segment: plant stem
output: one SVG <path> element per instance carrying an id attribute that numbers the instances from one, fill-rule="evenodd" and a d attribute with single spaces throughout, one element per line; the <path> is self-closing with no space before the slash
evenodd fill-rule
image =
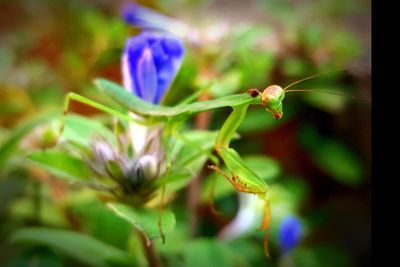
<path id="1" fill-rule="evenodd" d="M 160 261 L 159 260 L 155 252 L 153 244 L 151 242 L 148 246 L 147 241 L 147 240 L 143 233 L 139 231 L 139 235 L 142 245 L 143 248 L 149 265 L 149 267 L 161 267 Z"/>

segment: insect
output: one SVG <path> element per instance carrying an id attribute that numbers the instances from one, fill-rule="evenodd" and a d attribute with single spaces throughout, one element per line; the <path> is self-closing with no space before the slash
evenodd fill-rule
<path id="1" fill-rule="evenodd" d="M 253 171 L 245 165 L 238 152 L 229 146 L 230 142 L 233 138 L 238 128 L 243 120 L 250 105 L 258 105 L 262 106 L 276 119 L 281 119 L 283 115 L 283 106 L 282 102 L 287 92 L 315 92 L 342 95 L 346 94 L 317 90 L 289 89 L 290 87 L 303 81 L 321 75 L 317 74 L 300 80 L 289 85 L 284 88 L 277 85 L 273 85 L 269 86 L 262 92 L 256 89 L 249 89 L 247 93 L 232 95 L 210 100 L 186 104 L 179 104 L 172 107 L 156 105 L 146 102 L 128 92 L 120 86 L 110 81 L 103 79 L 96 79 L 94 82 L 99 89 L 104 92 L 113 100 L 128 111 L 135 113 L 143 117 L 142 121 L 127 115 L 127 112 L 119 111 L 74 93 L 70 93 L 65 97 L 64 112 L 62 119 L 60 129 L 61 134 L 64 129 L 64 119 L 67 113 L 70 101 L 73 100 L 86 104 L 115 116 L 119 119 L 144 125 L 151 125 L 159 123 L 164 123 L 165 132 L 171 134 L 179 132 L 180 128 L 187 119 L 196 114 L 205 111 L 212 110 L 224 107 L 231 107 L 232 111 L 223 124 L 216 137 L 214 144 L 214 149 L 229 171 L 229 174 L 225 173 L 219 168 L 218 160 L 212 160 L 214 164 L 207 167 L 219 173 L 233 185 L 240 192 L 255 194 L 265 202 L 264 215 L 260 228 L 266 231 L 264 244 L 265 250 L 265 254 L 269 257 L 268 246 L 268 229 L 270 218 L 270 205 L 268 197 L 268 192 L 269 188 L 266 182 Z M 161 209 L 163 204 L 161 200 L 160 205 Z"/>
<path id="2" fill-rule="evenodd" d="M 212 165 L 207 167 L 216 171 L 228 180 L 238 191 L 246 193 L 251 193 L 256 195 L 265 202 L 264 214 L 260 228 L 266 231 L 264 242 L 265 253 L 269 258 L 268 245 L 268 230 L 270 218 L 270 205 L 268 197 L 268 184 L 250 169 L 246 167 L 238 153 L 233 149 L 229 147 L 229 143 L 245 116 L 248 107 L 251 103 L 244 103 L 240 105 L 232 107 L 233 109 L 221 128 L 217 137 L 214 147 L 216 152 L 223 160 L 231 175 L 224 173 L 219 167 Z M 290 90 L 289 88 L 298 83 L 325 74 L 324 72 L 319 74 L 313 75 L 292 83 L 284 88 L 278 85 L 269 85 L 262 93 L 257 89 L 248 89 L 249 96 L 260 100 L 260 104 L 265 107 L 268 112 L 277 120 L 281 119 L 283 115 L 283 100 L 286 92 L 310 92 L 323 93 L 353 97 L 343 93 L 332 92 L 319 90 L 308 90 L 300 89 Z"/>

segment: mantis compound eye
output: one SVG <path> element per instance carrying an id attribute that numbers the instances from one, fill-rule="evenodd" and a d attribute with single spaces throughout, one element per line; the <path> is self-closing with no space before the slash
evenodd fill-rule
<path id="1" fill-rule="evenodd" d="M 261 93 L 258 89 L 252 88 L 250 89 L 249 89 L 247 93 L 252 97 L 256 97 Z"/>

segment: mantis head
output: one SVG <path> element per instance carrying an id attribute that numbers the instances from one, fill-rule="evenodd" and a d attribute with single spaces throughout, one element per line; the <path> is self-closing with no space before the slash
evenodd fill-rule
<path id="1" fill-rule="evenodd" d="M 269 86 L 262 92 L 261 99 L 262 104 L 265 106 L 267 111 L 271 113 L 274 117 L 276 120 L 281 119 L 283 115 L 282 106 L 282 102 L 284 98 L 285 94 L 285 92 L 283 88 L 277 85 L 272 85 L 270 86 Z"/>

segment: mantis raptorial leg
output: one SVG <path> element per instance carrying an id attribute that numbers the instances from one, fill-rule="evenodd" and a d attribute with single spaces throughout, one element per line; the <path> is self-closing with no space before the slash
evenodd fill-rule
<path id="1" fill-rule="evenodd" d="M 232 108 L 233 110 L 224 123 L 216 139 L 214 148 L 217 153 L 223 160 L 227 168 L 232 174 L 230 175 L 226 174 L 218 167 L 214 165 L 210 165 L 209 168 L 216 171 L 225 178 L 240 192 L 256 194 L 261 199 L 265 200 L 265 208 L 263 222 L 260 229 L 266 229 L 265 242 L 264 240 L 265 248 L 265 253 L 269 258 L 268 245 L 268 228 L 270 215 L 269 202 L 267 195 L 268 190 L 268 186 L 265 181 L 245 165 L 238 153 L 233 149 L 229 147 L 230 142 L 239 126 L 244 118 L 249 104 L 243 104 Z"/>

